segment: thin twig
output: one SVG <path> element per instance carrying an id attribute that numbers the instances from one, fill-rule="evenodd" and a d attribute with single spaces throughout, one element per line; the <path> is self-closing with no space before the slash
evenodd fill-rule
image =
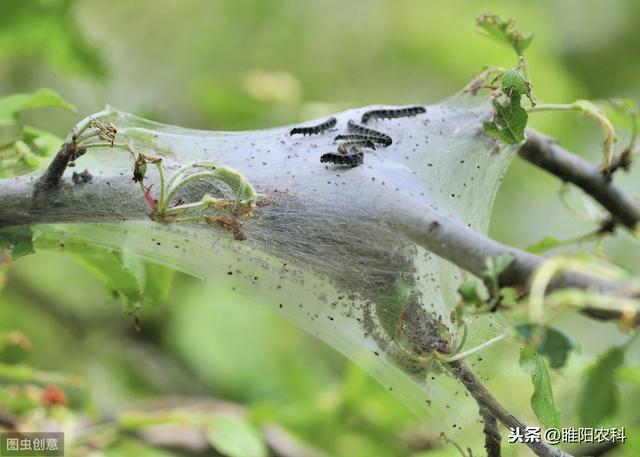
<path id="1" fill-rule="evenodd" d="M 76 143 L 74 141 L 63 144 L 47 168 L 36 183 L 34 191 L 37 193 L 48 191 L 56 187 L 59 183 L 72 157 L 80 155 L 84 152 L 82 148 L 78 148 Z"/>
<path id="2" fill-rule="evenodd" d="M 478 402 L 479 409 L 479 413 L 482 418 L 483 424 L 483 431 L 485 438 L 485 442 L 484 446 L 487 452 L 487 457 L 501 457 L 501 436 L 498 428 L 498 424 L 496 419 L 486 407 L 482 404 Z"/>

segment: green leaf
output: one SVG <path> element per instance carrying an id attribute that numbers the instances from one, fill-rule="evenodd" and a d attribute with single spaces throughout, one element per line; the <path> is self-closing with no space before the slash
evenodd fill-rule
<path id="1" fill-rule="evenodd" d="M 28 337 L 23 333 L 19 331 L 12 331 L 5 334 L 0 334 L 0 362 L 7 364 L 17 364 L 25 361 L 32 348 L 32 344 Z"/>
<path id="2" fill-rule="evenodd" d="M 50 157 L 56 153 L 62 144 L 62 140 L 56 136 L 46 131 L 29 126 L 23 126 L 15 137 L 13 144 L 7 143 L 0 154 L 0 178 L 4 177 L 21 175 L 33 170 L 46 166 Z"/>
<path id="3" fill-rule="evenodd" d="M 63 142 L 63 140 L 57 136 L 47 131 L 30 126 L 24 126 L 22 129 L 23 141 L 30 145 L 33 151 L 38 155 L 46 158 L 54 155 L 60 148 Z"/>
<path id="4" fill-rule="evenodd" d="M 170 268 L 159 264 L 149 262 L 145 262 L 144 267 L 144 300 L 153 303 L 158 303 L 164 300 L 169 294 L 175 274 L 175 269 Z"/>
<path id="5" fill-rule="evenodd" d="M 500 304 L 507 307 L 511 306 L 515 306 L 517 304 L 519 295 L 517 290 L 513 288 L 509 287 L 505 287 L 500 289 Z"/>
<path id="6" fill-rule="evenodd" d="M 640 365 L 631 365 L 627 364 L 617 370 L 617 375 L 616 379 L 624 383 L 628 383 L 634 386 L 635 389 L 640 390 Z"/>
<path id="7" fill-rule="evenodd" d="M 139 282 L 134 272 L 124 264 L 120 254 L 105 248 L 79 241 L 62 240 L 52 237 L 37 236 L 34 241 L 36 248 L 62 252 L 69 255 L 94 275 L 109 288 L 118 292 L 124 298 L 124 310 L 128 313 L 132 313 L 139 309 L 142 298 L 142 290 Z"/>
<path id="8" fill-rule="evenodd" d="M 488 258 L 485 263 L 485 268 L 484 272 L 485 276 L 495 279 L 502 273 L 513 263 L 514 259 L 511 255 L 500 255 L 494 257 Z"/>
<path id="9" fill-rule="evenodd" d="M 18 258 L 35 252 L 33 244 L 33 234 L 29 226 L 18 226 L 0 229 L 0 247 L 8 250 L 11 254 L 12 259 L 14 260 Z"/>
<path id="10" fill-rule="evenodd" d="M 560 413 L 554 404 L 553 393 L 548 371 L 544 360 L 531 346 L 525 346 L 521 352 L 519 362 L 520 366 L 531 378 L 534 388 L 534 392 L 531 398 L 531 405 L 533 410 L 541 424 L 547 428 L 560 428 Z"/>
<path id="11" fill-rule="evenodd" d="M 18 157 L 25 165 L 31 169 L 33 169 L 38 166 L 39 160 L 30 147 L 22 140 L 19 140 L 14 143 L 14 147 L 16 151 Z"/>
<path id="12" fill-rule="evenodd" d="M 531 43 L 534 37 L 533 33 L 525 33 L 521 32 L 515 28 L 515 22 L 512 18 L 508 20 L 504 21 L 496 14 L 487 13 L 480 16 L 475 20 L 483 35 L 500 44 L 512 47 L 519 57 L 521 56 Z"/>
<path id="13" fill-rule="evenodd" d="M 493 101 L 494 113 L 493 120 L 483 124 L 484 129 L 487 134 L 507 144 L 518 144 L 526 140 L 524 135 L 528 120 L 528 113 L 521 105 L 521 95 L 514 91 L 511 96 L 504 104 L 497 99 Z"/>
<path id="14" fill-rule="evenodd" d="M 546 236 L 536 243 L 527 247 L 526 250 L 532 253 L 541 253 L 553 249 L 557 247 L 561 244 L 560 240 L 552 236 Z"/>
<path id="15" fill-rule="evenodd" d="M 156 304 L 164 300 L 170 291 L 175 273 L 175 269 L 151 262 L 145 261 L 130 250 L 124 249 L 120 255 L 124 266 L 135 275 L 138 281 L 142 286 L 144 302 Z"/>
<path id="16" fill-rule="evenodd" d="M 18 113 L 25 110 L 37 108 L 51 107 L 60 108 L 75 112 L 75 107 L 67 102 L 56 92 L 50 89 L 45 88 L 31 93 L 14 94 L 0 99 L 0 126 L 14 124 L 16 121 Z"/>
<path id="17" fill-rule="evenodd" d="M 510 98 L 513 91 L 521 95 L 525 95 L 531 99 L 531 90 L 530 86 L 524 79 L 517 70 L 512 68 L 506 71 L 502 75 L 501 80 L 502 92 Z"/>
<path id="18" fill-rule="evenodd" d="M 478 290 L 478 285 L 477 281 L 473 280 L 467 280 L 458 288 L 458 292 L 462 298 L 465 304 L 470 305 L 479 305 L 485 302 L 481 297 Z"/>
<path id="19" fill-rule="evenodd" d="M 211 445 L 221 454 L 228 457 L 267 457 L 267 451 L 266 446 L 259 432 L 246 421 L 236 418 L 225 416 L 219 416 L 212 419 L 209 432 L 206 434 Z"/>
<path id="20" fill-rule="evenodd" d="M 584 381 L 580 394 L 578 402 L 578 414 L 581 424 L 586 427 L 594 427 L 598 425 L 605 419 L 611 417 L 616 413 L 618 406 L 618 389 L 615 383 L 615 377 L 618 370 L 624 363 L 625 351 L 626 347 L 614 347 L 599 357 L 595 364 L 590 368 Z"/>
<path id="21" fill-rule="evenodd" d="M 542 326 L 534 324 L 524 324 L 516 326 L 516 330 L 526 343 L 534 348 L 536 352 L 548 358 L 551 368 L 555 369 L 560 368 L 566 364 L 569 354 L 573 350 L 579 350 L 579 345 L 571 336 L 556 327 L 550 326 Z"/>
<path id="22" fill-rule="evenodd" d="M 42 59 L 64 73 L 77 73 L 100 78 L 106 76 L 108 70 L 104 61 L 102 49 L 89 41 L 86 36 L 85 27 L 80 27 L 77 11 L 78 2 L 74 0 L 54 1 L 50 0 L 42 1 L 3 0 L 1 14 L 0 54 L 3 58 L 21 56 L 36 57 Z"/>

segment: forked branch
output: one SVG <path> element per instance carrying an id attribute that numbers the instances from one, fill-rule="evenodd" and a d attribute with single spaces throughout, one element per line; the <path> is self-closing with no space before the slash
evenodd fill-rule
<path id="1" fill-rule="evenodd" d="M 634 231 L 640 230 L 640 204 L 635 202 L 602 173 L 598 167 L 559 146 L 554 140 L 530 129 L 527 133 L 527 140 L 519 150 L 519 156 L 562 180 L 580 188 L 604 207 L 611 215 L 613 222 L 621 224 Z"/>

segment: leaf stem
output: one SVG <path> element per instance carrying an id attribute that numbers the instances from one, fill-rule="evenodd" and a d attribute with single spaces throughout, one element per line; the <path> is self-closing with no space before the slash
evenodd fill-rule
<path id="1" fill-rule="evenodd" d="M 158 169 L 160 184 L 160 193 L 158 207 L 163 214 L 165 210 L 165 185 L 164 172 L 162 164 L 163 162 L 159 161 L 154 163 Z M 171 202 L 167 202 L 166 204 L 168 204 Z"/>
<path id="2" fill-rule="evenodd" d="M 501 334 L 477 346 L 466 351 L 460 352 L 451 356 L 447 357 L 438 357 L 442 362 L 448 363 L 462 359 L 482 350 L 504 339 L 508 334 L 506 331 Z"/>
<path id="3" fill-rule="evenodd" d="M 529 113 L 545 111 L 579 111 L 597 120 L 600 124 L 603 130 L 603 161 L 601 167 L 601 171 L 605 172 L 610 168 L 613 157 L 613 145 L 615 141 L 615 129 L 607 117 L 592 103 L 587 100 L 578 100 L 572 103 L 566 104 L 551 103 L 547 104 L 538 104 L 527 109 Z"/>

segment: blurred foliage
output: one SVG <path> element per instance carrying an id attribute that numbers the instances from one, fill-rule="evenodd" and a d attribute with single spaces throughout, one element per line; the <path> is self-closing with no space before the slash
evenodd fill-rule
<path id="1" fill-rule="evenodd" d="M 37 56 L 45 59 L 63 73 L 79 72 L 96 78 L 103 78 L 107 72 L 107 68 L 98 48 L 88 43 L 77 21 L 73 15 L 74 0 L 43 0 L 37 1 L 3 0 L 0 21 L 0 56 Z"/>
<path id="2" fill-rule="evenodd" d="M 26 111 L 38 108 L 59 108 L 75 112 L 75 107 L 66 102 L 60 95 L 49 89 L 41 89 L 31 93 L 15 94 L 0 99 L 0 178 L 5 177 L 19 175 L 45 166 L 50 157 L 54 155 L 63 141 L 47 131 L 23 124 L 21 120 L 21 114 Z"/>
<path id="3" fill-rule="evenodd" d="M 24 93 L 8 118 L 0 105 L 0 118 L 10 119 L 11 129 L 0 127 L 0 155 L 10 150 L 17 165 L 6 173 L 23 173 L 42 164 L 76 120 L 106 103 L 161 121 L 207 129 L 252 129 L 299 121 L 347 107 L 369 104 L 435 102 L 460 90 L 487 65 L 514 67 L 513 50 L 495 46 L 478 36 L 473 19 L 489 10 L 506 18 L 515 16 L 523 30 L 535 31 L 537 37 L 526 50 L 536 100 L 568 103 L 580 98 L 640 97 L 640 1 L 620 0 L 515 2 L 510 0 L 480 2 L 401 0 L 396 1 L 192 0 L 149 2 L 141 0 L 3 0 L 0 6 L 0 95 Z M 232 303 L 226 290 L 178 274 L 171 292 L 165 286 L 173 274 L 151 264 L 141 265 L 123 255 L 107 265 L 95 263 L 81 246 L 75 258 L 45 251 L 13 261 L 0 254 L 0 407 L 37 428 L 45 422 L 85 424 L 99 418 L 110 418 L 108 428 L 87 428 L 77 442 L 78 456 L 103 449 L 106 456 L 183 456 L 189 451 L 155 447 L 135 425 L 150 424 L 159 417 L 145 401 L 165 400 L 162 410 L 184 428 L 200 431 L 207 455 L 262 455 L 267 425 L 277 423 L 306 444 L 334 456 L 397 456 L 446 457 L 459 455 L 364 372 L 269 310 Z M 639 402 L 640 366 L 629 347 L 624 366 L 608 348 L 626 341 L 616 330 L 573 317 L 562 322 L 584 345 L 583 353 L 572 355 L 561 376 L 551 371 L 551 382 L 580 375 L 591 365 L 581 394 L 572 386 L 554 391 L 563 424 L 596 423 L 626 427 L 630 442 L 611 456 L 640 455 L 640 416 L 628 406 Z M 523 248 L 553 233 L 555 240 L 535 249 L 559 249 L 565 245 L 557 239 L 570 239 L 593 229 L 594 224 L 575 219 L 556 197 L 558 182 L 518 160 L 506 176 L 493 219 L 492 236 Z M 532 124 L 593 161 L 599 156 L 600 130 L 595 122 L 571 114 L 532 115 Z M 637 272 L 640 262 L 627 247 L 634 242 L 621 234 L 604 242 L 607 254 Z M 174 407 L 183 396 L 224 399 L 235 405 L 198 413 Z M 51 87 L 79 109 L 79 116 L 51 110 L 18 111 L 37 100 L 68 109 L 52 92 L 35 92 L 41 87 Z M 505 401 L 528 401 L 532 389 L 528 377 L 513 373 Z M 151 303 L 138 311 L 138 322 L 122 312 L 120 295 L 137 304 L 143 294 Z M 638 167 L 616 177 L 624 187 L 638 189 Z M 624 144 L 638 118 L 621 116 L 620 144 Z M 600 411 L 580 412 L 595 388 Z M 114 270 L 127 277 L 128 290 L 111 280 Z M 577 246 L 587 252 L 593 245 L 585 242 Z M 81 266 L 103 277 L 102 283 Z M 541 356 L 532 369 L 545 365 Z M 581 196 L 570 196 L 582 208 Z M 223 423 L 217 432 L 209 426 Z M 626 402 L 613 402 L 624 394 Z"/>

